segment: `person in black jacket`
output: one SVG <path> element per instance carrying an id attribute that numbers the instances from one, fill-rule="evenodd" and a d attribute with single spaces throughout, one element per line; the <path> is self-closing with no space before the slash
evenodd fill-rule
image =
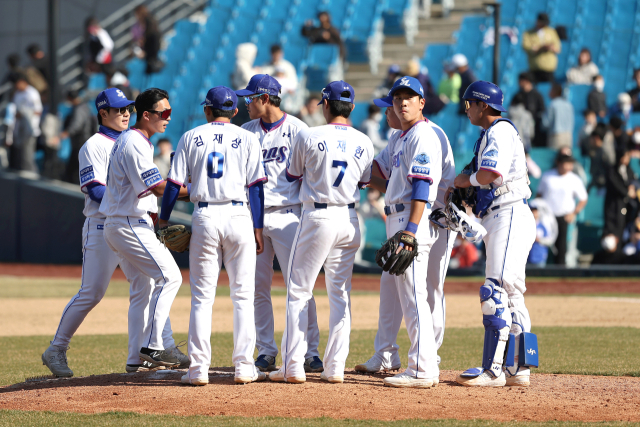
<path id="1" fill-rule="evenodd" d="M 637 86 L 627 93 L 631 96 L 633 109 L 634 112 L 640 112 L 640 68 L 634 70 L 633 76 Z"/>
<path id="2" fill-rule="evenodd" d="M 519 84 L 520 90 L 514 95 L 511 104 L 523 104 L 526 110 L 530 112 L 534 118 L 535 126 L 534 138 L 532 142 L 532 146 L 537 147 L 547 147 L 547 142 L 546 133 L 542 123 L 542 118 L 545 111 L 545 105 L 543 97 L 533 84 L 533 77 L 530 72 L 524 72 L 519 75 Z"/>
<path id="3" fill-rule="evenodd" d="M 302 35 L 308 38 L 311 44 L 321 43 L 334 44 L 339 45 L 340 54 L 341 58 L 344 58 L 345 52 L 344 44 L 338 29 L 332 25 L 329 13 L 325 11 L 320 11 L 317 16 L 320 23 L 320 27 L 315 27 L 312 20 L 306 21 L 301 31 Z"/>
<path id="4" fill-rule="evenodd" d="M 636 193 L 635 188 L 632 183 L 635 178 L 632 170 L 629 165 L 630 159 L 630 153 L 626 147 L 619 147 L 616 151 L 616 164 L 608 169 L 606 184 L 606 193 L 604 207 L 604 216 L 605 224 L 602 236 L 611 234 L 615 235 L 619 242 L 622 241 L 623 232 L 629 221 L 633 219 L 628 215 L 630 208 L 630 202 L 636 198 Z"/>

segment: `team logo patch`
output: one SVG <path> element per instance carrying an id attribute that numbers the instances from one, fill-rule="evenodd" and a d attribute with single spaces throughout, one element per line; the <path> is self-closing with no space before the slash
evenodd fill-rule
<path id="1" fill-rule="evenodd" d="M 146 220 L 142 219 L 139 219 L 139 223 L 142 224 L 148 225 L 147 224 Z"/>
<path id="2" fill-rule="evenodd" d="M 144 172 L 140 175 L 146 186 L 148 187 L 158 182 L 162 181 L 162 178 L 157 168 L 153 168 L 149 170 Z"/>
<path id="3" fill-rule="evenodd" d="M 411 172 L 415 174 L 423 174 L 428 175 L 430 172 L 430 168 L 426 167 L 418 166 L 413 166 Z"/>
<path id="4" fill-rule="evenodd" d="M 414 161 L 422 165 L 426 165 L 426 164 L 430 163 L 430 159 L 428 155 L 425 153 L 421 153 L 414 158 Z"/>
<path id="5" fill-rule="evenodd" d="M 116 91 L 118 97 L 122 97 L 120 98 L 126 99 L 126 97 L 122 91 L 118 89 Z"/>
<path id="6" fill-rule="evenodd" d="M 104 225 L 97 225 L 97 229 L 99 230 L 103 230 L 104 229 Z"/>
<path id="7" fill-rule="evenodd" d="M 485 158 L 494 157 L 498 157 L 498 152 L 496 149 L 492 149 L 483 154 L 484 159 Z"/>
<path id="8" fill-rule="evenodd" d="M 484 159 L 481 164 L 481 167 L 486 167 L 495 168 L 497 164 L 496 160 Z"/>
<path id="9" fill-rule="evenodd" d="M 84 184 L 89 182 L 95 178 L 95 177 L 92 164 L 80 171 L 80 177 L 81 185 L 85 185 Z"/>

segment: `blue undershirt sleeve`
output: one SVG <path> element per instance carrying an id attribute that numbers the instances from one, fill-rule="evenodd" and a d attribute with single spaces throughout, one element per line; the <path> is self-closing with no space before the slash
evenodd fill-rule
<path id="1" fill-rule="evenodd" d="M 413 178 L 412 185 L 412 191 L 411 200 L 418 200 L 426 202 L 428 201 L 430 187 L 430 183 L 426 180 Z"/>
<path id="2" fill-rule="evenodd" d="M 90 184 L 87 187 L 87 192 L 91 200 L 95 201 L 97 203 L 101 203 L 106 187 L 99 183 L 95 182 Z"/>
<path id="3" fill-rule="evenodd" d="M 259 229 L 263 229 L 264 215 L 264 196 L 263 181 L 259 181 L 252 185 L 249 189 L 249 196 L 250 206 L 252 214 L 254 228 Z"/>
<path id="4" fill-rule="evenodd" d="M 160 216 L 159 214 L 160 219 L 168 221 L 175 204 L 178 198 L 181 186 L 171 181 L 167 181 L 167 184 L 164 191 L 162 202 Z"/>

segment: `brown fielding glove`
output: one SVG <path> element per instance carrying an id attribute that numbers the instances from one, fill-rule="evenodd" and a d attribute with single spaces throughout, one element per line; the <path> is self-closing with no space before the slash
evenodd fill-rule
<path id="1" fill-rule="evenodd" d="M 189 248 L 191 232 L 187 230 L 185 226 L 181 225 L 171 225 L 159 229 L 156 233 L 158 240 L 162 243 L 169 249 L 176 252 L 183 252 Z"/>
<path id="2" fill-rule="evenodd" d="M 390 274 L 399 276 L 403 274 L 412 263 L 418 254 L 418 243 L 416 238 L 402 231 L 400 231 L 383 243 L 382 247 L 376 251 L 375 258 L 377 264 Z M 399 253 L 396 253 L 402 242 L 403 246 Z M 412 246 L 411 250 L 406 249 L 407 246 Z"/>

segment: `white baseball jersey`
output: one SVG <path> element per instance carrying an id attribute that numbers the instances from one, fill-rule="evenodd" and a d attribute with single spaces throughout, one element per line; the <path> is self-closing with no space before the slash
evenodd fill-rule
<path id="1" fill-rule="evenodd" d="M 348 125 L 336 124 L 329 124 L 301 131 L 294 142 L 286 173 L 291 177 L 302 178 L 300 197 L 301 202 L 311 202 L 344 205 L 360 201 L 359 186 L 368 184 L 370 180 L 373 155 L 373 145 L 370 139 L 364 134 Z"/>
<path id="2" fill-rule="evenodd" d="M 514 126 L 504 120 L 493 126 L 483 135 L 478 152 L 477 166 L 479 170 L 487 170 L 501 175 L 491 184 L 492 189 L 527 176 L 526 158 L 523 144 Z M 501 204 L 510 203 L 531 197 L 531 191 L 528 185 L 521 185 L 509 192 L 494 199 L 493 204 Z"/>
<path id="3" fill-rule="evenodd" d="M 101 204 L 92 200 L 89 196 L 86 188 L 89 184 L 96 183 L 106 186 L 109 159 L 110 153 L 113 147 L 115 140 L 104 134 L 100 133 L 96 133 L 86 141 L 79 151 L 79 174 L 81 190 L 85 195 L 85 205 L 83 213 L 87 218 L 105 218 L 99 211 Z"/>
<path id="4" fill-rule="evenodd" d="M 265 208 L 299 204 L 300 181 L 289 182 L 285 176 L 287 160 L 290 155 L 292 142 L 301 130 L 308 129 L 307 125 L 295 117 L 285 113 L 283 123 L 269 131 L 262 125 L 260 118 L 244 124 L 242 128 L 254 134 L 260 142 L 265 173 L 268 179 L 264 186 L 264 198 Z"/>
<path id="5" fill-rule="evenodd" d="M 151 143 L 139 130 L 132 128 L 122 133 L 115 142 L 110 155 L 107 179 L 107 187 L 100 208 L 100 214 L 106 217 L 124 217 L 128 216 L 141 217 L 148 212 L 157 213 L 157 198 L 150 190 L 164 181 L 161 176 L 157 167 L 153 162 L 154 147 Z"/>
<path id="6" fill-rule="evenodd" d="M 433 127 L 425 120 L 417 123 L 408 130 L 394 133 L 389 140 L 389 144 L 375 159 L 383 175 L 390 180 L 385 195 L 385 203 L 389 205 L 402 203 L 411 204 L 412 184 L 412 178 L 425 179 L 430 183 L 428 202 L 433 205 L 440 191 L 431 191 L 434 187 L 439 189 L 444 162 L 441 142 Z M 446 171 L 449 177 L 450 171 Z"/>
<path id="7" fill-rule="evenodd" d="M 246 187 L 267 179 L 261 164 L 259 141 L 255 135 L 233 124 L 224 122 L 211 122 L 188 131 L 181 138 L 175 153 L 168 179 L 179 185 L 186 185 L 191 176 L 191 186 L 190 201 L 195 202 L 221 202 L 236 201 L 247 202 Z"/>
<path id="8" fill-rule="evenodd" d="M 433 128 L 440 141 L 442 156 L 442 174 L 436 198 L 434 204 L 433 209 L 440 208 L 444 208 L 445 202 L 445 195 L 448 188 L 452 187 L 456 174 L 453 153 L 449 140 L 445 133 L 438 125 L 427 119 L 424 120 Z M 389 145 L 382 150 L 374 160 L 378 168 L 384 177 L 389 179 L 391 172 L 391 157 L 389 153 L 389 147 L 395 144 L 402 131 L 398 130 L 393 132 L 389 140 Z"/>

